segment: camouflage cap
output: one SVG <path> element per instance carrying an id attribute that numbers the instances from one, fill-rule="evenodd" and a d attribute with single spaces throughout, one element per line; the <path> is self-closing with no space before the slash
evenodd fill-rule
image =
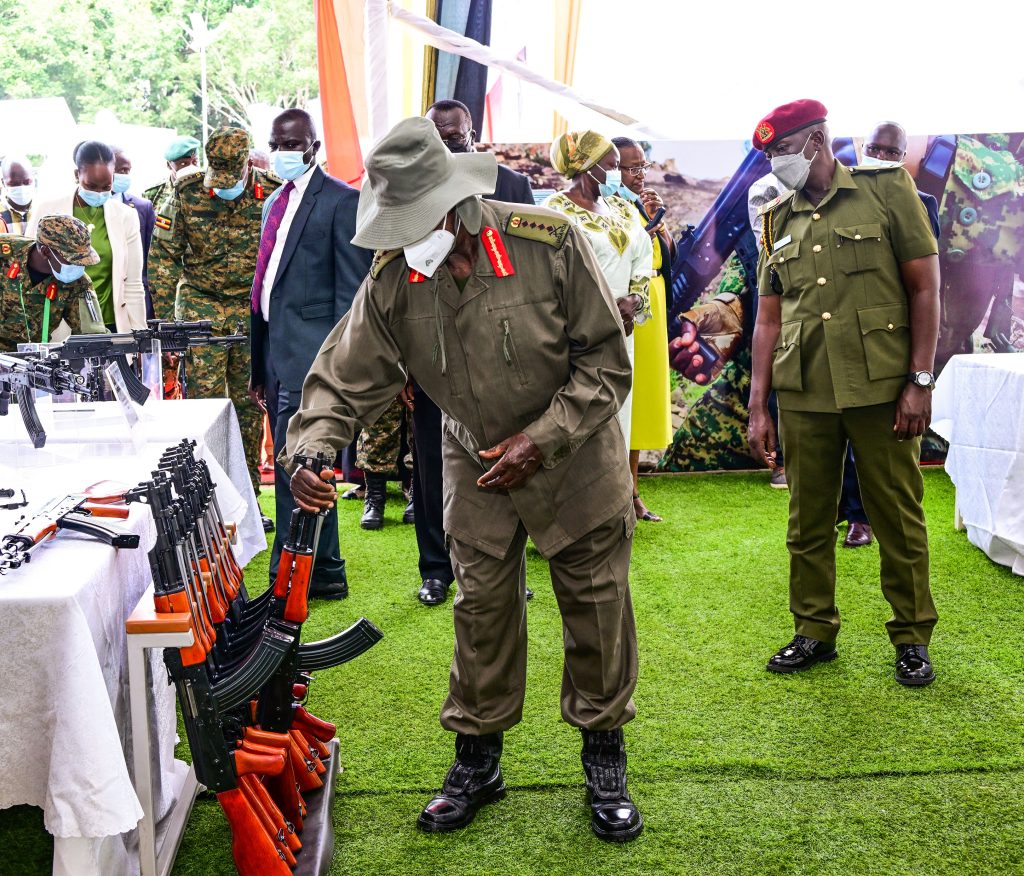
<path id="1" fill-rule="evenodd" d="M 38 223 L 36 238 L 37 242 L 50 248 L 64 264 L 87 266 L 96 265 L 100 260 L 99 254 L 92 247 L 88 228 L 82 221 L 72 216 L 62 215 L 48 215 L 41 218 Z"/>
<path id="2" fill-rule="evenodd" d="M 242 180 L 252 144 L 248 133 L 242 128 L 229 126 L 221 126 L 211 133 L 206 146 L 206 154 L 208 166 L 204 182 L 206 188 L 230 188 Z"/>

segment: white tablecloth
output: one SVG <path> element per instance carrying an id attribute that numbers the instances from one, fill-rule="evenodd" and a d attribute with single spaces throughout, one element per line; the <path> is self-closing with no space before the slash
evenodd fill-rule
<path id="1" fill-rule="evenodd" d="M 0 707 L 0 808 L 26 803 L 42 807 L 47 830 L 55 836 L 55 872 L 112 874 L 123 871 L 127 858 L 119 835 L 132 830 L 142 814 L 126 767 L 128 715 L 125 621 L 151 580 L 145 551 L 154 543 L 148 510 L 133 505 L 129 519 L 117 525 L 141 535 L 140 550 L 116 550 L 72 533 L 60 533 L 53 542 L 37 549 L 31 563 L 0 578 L 0 678 L 4 678 Z M 239 523 L 238 559 L 244 564 L 266 546 L 233 409 L 227 400 L 149 401 L 144 409 L 144 443 L 133 444 L 113 402 L 56 409 L 44 449 L 32 449 L 16 409 L 0 421 L 0 486 L 24 488 L 31 503 L 27 509 L 0 512 L 0 531 L 6 532 L 20 515 L 59 495 L 78 491 L 104 478 L 132 485 L 148 477 L 164 448 L 187 436 L 198 441 L 197 453 L 210 462 L 224 516 Z M 151 659 L 154 682 L 153 734 L 158 743 L 156 802 L 158 815 L 169 809 L 176 768 L 172 757 L 176 727 L 173 689 L 168 686 L 159 653 Z"/>
<path id="2" fill-rule="evenodd" d="M 945 467 L 957 489 L 958 509 L 971 541 L 996 562 L 1011 567 L 1016 574 L 1024 575 L 1024 354 L 955 355 L 946 366 L 938 379 L 933 401 L 933 429 L 951 443 Z"/>

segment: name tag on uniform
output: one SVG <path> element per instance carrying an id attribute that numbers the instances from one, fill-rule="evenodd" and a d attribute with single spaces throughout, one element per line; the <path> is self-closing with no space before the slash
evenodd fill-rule
<path id="1" fill-rule="evenodd" d="M 792 236 L 787 234 L 786 236 L 774 242 L 773 247 L 773 252 L 778 250 L 782 247 L 788 244 L 792 241 Z"/>

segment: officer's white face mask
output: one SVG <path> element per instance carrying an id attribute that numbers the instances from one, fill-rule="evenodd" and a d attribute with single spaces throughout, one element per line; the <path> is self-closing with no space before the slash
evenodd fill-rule
<path id="1" fill-rule="evenodd" d="M 454 231 L 448 231 L 445 227 L 449 221 L 446 215 L 443 226 L 434 230 L 420 240 L 404 248 L 405 259 L 409 267 L 428 278 L 432 277 L 437 270 L 447 259 L 453 250 L 461 223 L 460 217 L 456 214 L 454 226 Z"/>
<path id="2" fill-rule="evenodd" d="M 897 161 L 885 160 L 874 157 L 864 153 L 861 158 L 860 165 L 865 166 L 892 167 L 899 166 L 902 162 Z"/>
<path id="3" fill-rule="evenodd" d="M 813 162 L 813 156 L 809 159 L 803 154 L 810 140 L 810 133 L 801 150 L 792 154 L 776 156 L 771 159 L 771 168 L 772 172 L 786 188 L 797 191 L 803 188 L 809 176 L 811 166 Z"/>

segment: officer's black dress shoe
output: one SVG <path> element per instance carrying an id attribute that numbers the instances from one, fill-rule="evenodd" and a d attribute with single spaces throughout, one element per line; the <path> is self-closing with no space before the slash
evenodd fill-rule
<path id="1" fill-rule="evenodd" d="M 431 606 L 441 604 L 446 600 L 450 584 L 435 578 L 428 578 L 422 580 L 422 585 L 418 593 L 418 600 L 425 605 Z"/>
<path id="2" fill-rule="evenodd" d="M 898 682 L 907 686 L 923 686 L 931 683 L 935 679 L 935 675 L 926 646 L 922 644 L 902 644 L 896 646 L 897 656 L 895 667 L 895 677 Z"/>
<path id="3" fill-rule="evenodd" d="M 273 532 L 275 529 L 275 521 L 266 515 L 261 515 L 261 520 L 263 529 L 265 533 Z"/>
<path id="4" fill-rule="evenodd" d="M 870 525 L 865 523 L 850 522 L 843 544 L 844 548 L 857 548 L 867 546 L 871 544 L 873 540 L 873 533 Z"/>
<path id="5" fill-rule="evenodd" d="M 766 667 L 768 671 L 779 673 L 792 673 L 805 670 L 820 662 L 827 662 L 835 659 L 838 655 L 834 643 L 826 643 L 797 634 L 790 643 L 778 651 L 769 661 Z"/>
<path id="6" fill-rule="evenodd" d="M 581 757 L 585 774 L 588 799 L 591 809 L 591 826 L 594 833 L 601 839 L 612 842 L 628 842 L 640 834 L 643 828 L 643 818 L 630 797 L 626 785 L 626 755 L 622 728 L 610 731 L 583 731 L 583 746 Z"/>
<path id="7" fill-rule="evenodd" d="M 456 738 L 456 760 L 447 773 L 441 793 L 429 802 L 418 817 L 417 824 L 420 829 L 429 832 L 445 832 L 457 830 L 469 824 L 480 807 L 505 796 L 506 790 L 500 768 L 500 758 L 502 750 L 502 733 L 473 736 L 459 733 Z"/>
<path id="8" fill-rule="evenodd" d="M 347 582 L 329 582 L 312 584 L 309 591 L 309 597 L 312 598 L 330 600 L 339 600 L 347 598 L 348 594 L 348 587 Z"/>

